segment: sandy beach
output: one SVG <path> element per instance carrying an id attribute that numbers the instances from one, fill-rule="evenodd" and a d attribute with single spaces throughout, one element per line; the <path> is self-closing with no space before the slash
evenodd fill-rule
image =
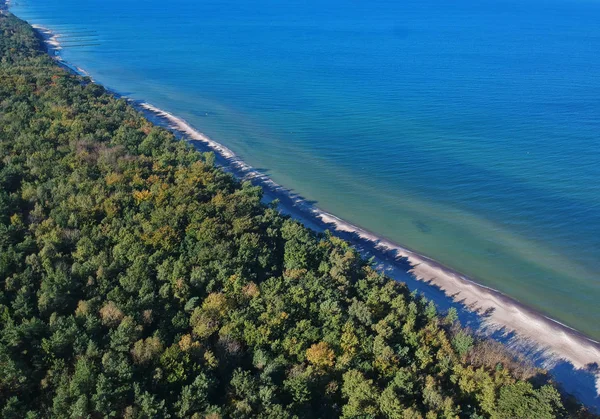
<path id="1" fill-rule="evenodd" d="M 30 25 L 41 34 L 45 41 L 47 45 L 49 53 L 53 56 L 55 56 L 57 52 L 61 50 L 62 48 L 59 41 L 59 34 L 53 32 L 49 29 L 43 26 L 34 24 Z"/>
<path id="2" fill-rule="evenodd" d="M 431 259 L 383 238 L 319 209 L 291 191 L 278 184 L 237 157 L 233 151 L 198 131 L 184 120 L 148 103 L 127 99 L 151 121 L 171 130 L 177 136 L 190 142 L 203 151 L 213 151 L 219 164 L 238 177 L 263 187 L 267 200 L 278 199 L 280 211 L 290 215 L 309 227 L 319 231 L 327 230 L 349 241 L 366 257 L 372 257 L 376 266 L 392 278 L 407 283 L 409 288 L 421 291 L 426 297 L 435 301 L 442 311 L 452 305 L 459 308 L 462 320 L 477 333 L 490 336 L 526 354 L 538 365 L 549 369 L 566 390 L 576 395 L 586 404 L 600 409 L 600 344 L 575 330 L 543 315 L 499 291 L 486 287 Z M 59 37 L 48 29 L 34 26 L 42 34 L 48 45 L 50 53 L 67 68 L 81 75 L 89 76 L 83 70 L 63 62 L 54 52 L 60 50 Z"/>
<path id="3" fill-rule="evenodd" d="M 238 177 L 252 182 L 263 187 L 268 198 L 280 200 L 280 210 L 294 217 L 309 227 L 319 231 L 328 230 L 349 241 L 367 257 L 373 256 L 376 266 L 394 279 L 407 282 L 407 273 L 419 281 L 443 292 L 445 297 L 459 304 L 463 310 L 479 314 L 480 322 L 474 329 L 477 333 L 488 336 L 493 335 L 510 347 L 535 354 L 535 363 L 552 371 L 555 365 L 565 360 L 577 370 L 594 375 L 596 395 L 600 395 L 600 371 L 596 370 L 600 359 L 600 344 L 575 330 L 529 308 L 499 291 L 486 287 L 435 261 L 347 222 L 312 205 L 239 159 L 231 150 L 193 128 L 185 120 L 145 102 L 132 102 L 154 122 L 166 127 L 201 149 L 215 152 L 218 162 Z M 440 299 L 424 290 L 425 296 L 442 306 Z"/>

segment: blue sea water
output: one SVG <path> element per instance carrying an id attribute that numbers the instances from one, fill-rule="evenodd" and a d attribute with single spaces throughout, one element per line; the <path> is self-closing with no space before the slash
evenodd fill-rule
<path id="1" fill-rule="evenodd" d="M 284 185 L 333 214 L 429 256 L 596 339 L 600 339 L 600 24 L 600 2 L 593 0 L 344 0 L 253 0 L 170 0 L 13 0 L 11 11 L 30 22 L 42 24 L 62 34 L 64 59 L 87 70 L 98 82 L 136 99 L 142 99 L 178 115 Z"/>

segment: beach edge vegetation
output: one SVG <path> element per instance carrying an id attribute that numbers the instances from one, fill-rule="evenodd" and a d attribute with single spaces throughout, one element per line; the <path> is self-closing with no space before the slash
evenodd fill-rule
<path id="1" fill-rule="evenodd" d="M 526 365 L 495 342 L 475 338 L 458 324 L 455 312 L 437 314 L 435 305 L 374 270 L 349 244 L 329 234 L 317 234 L 262 202 L 262 189 L 238 180 L 214 165 L 212 154 L 201 154 L 166 130 L 151 124 L 126 102 L 111 95 L 103 87 L 63 69 L 46 54 L 41 40 L 29 25 L 5 11 L 0 14 L 0 405 L 1 417 L 183 417 L 388 417 L 392 418 L 583 417 L 592 416 L 573 399 L 560 393 L 545 372 Z"/>

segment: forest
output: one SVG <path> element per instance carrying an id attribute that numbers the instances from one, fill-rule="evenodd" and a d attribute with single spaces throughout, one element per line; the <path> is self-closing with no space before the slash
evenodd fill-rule
<path id="1" fill-rule="evenodd" d="M 6 12 L 0 12 L 0 409 L 2 418 L 246 418 L 522 418 L 593 417 L 575 399 L 562 393 L 548 374 L 517 358 L 498 343 L 473 336 L 458 323 L 456 310 L 440 314 L 433 303 L 378 272 L 347 243 L 329 233 L 318 234 L 278 212 L 276 204 L 263 204 L 261 188 L 237 179 L 215 165 L 212 153 L 201 153 L 166 130 L 150 123 L 123 99 L 117 98 L 89 79 L 69 73 L 46 54 L 43 42 L 29 25 Z"/>

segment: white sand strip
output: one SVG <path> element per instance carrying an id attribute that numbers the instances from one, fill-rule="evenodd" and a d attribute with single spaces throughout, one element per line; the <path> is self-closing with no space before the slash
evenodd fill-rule
<path id="1" fill-rule="evenodd" d="M 30 25 L 41 34 L 44 40 L 47 45 L 50 52 L 54 58 L 56 51 L 61 51 L 62 47 L 59 41 L 59 34 L 55 33 L 48 28 L 41 25 L 34 24 Z"/>
<path id="2" fill-rule="evenodd" d="M 216 153 L 239 176 L 259 184 L 271 192 L 275 197 L 284 196 L 290 200 L 295 208 L 287 210 L 294 216 L 312 227 L 316 226 L 314 219 L 318 219 L 332 231 L 351 233 L 361 239 L 362 243 L 354 243 L 361 247 L 365 244 L 385 253 L 394 254 L 398 261 L 405 258 L 412 267 L 409 272 L 419 280 L 435 285 L 445 292 L 448 297 L 460 302 L 474 311 L 487 313 L 482 319 L 484 332 L 488 333 L 502 329 L 507 333 L 514 332 L 524 341 L 535 345 L 548 361 L 566 360 L 578 369 L 587 369 L 595 363 L 600 363 L 600 344 L 576 331 L 529 308 L 496 290 L 478 284 L 429 258 L 386 240 L 309 204 L 297 195 L 277 184 L 267 176 L 255 170 L 249 165 L 238 158 L 231 150 L 196 130 L 183 119 L 147 103 L 142 103 L 138 106 L 165 121 L 167 126 L 187 139 L 200 142 Z M 385 267 L 390 261 L 375 257 L 375 263 L 388 273 Z M 600 395 L 600 374 L 596 373 L 596 389 Z"/>
<path id="3" fill-rule="evenodd" d="M 597 392 L 600 396 L 600 344 L 575 330 L 535 311 L 498 291 L 477 283 L 427 257 L 405 248 L 349 223 L 308 203 L 299 196 L 281 186 L 240 159 L 228 148 L 196 130 L 183 119 L 147 103 L 130 102 L 157 123 L 170 129 L 184 139 L 197 142 L 214 152 L 225 168 L 240 177 L 261 185 L 267 195 L 281 199 L 280 209 L 311 228 L 322 231 L 326 228 L 343 236 L 365 254 L 375 256 L 375 265 L 390 277 L 402 281 L 406 279 L 404 260 L 412 267 L 409 271 L 416 279 L 435 286 L 442 290 L 450 300 L 459 302 L 473 312 L 487 313 L 481 317 L 482 323 L 480 333 L 489 333 L 500 330 L 508 333 L 515 332 L 517 337 L 511 340 L 511 345 L 520 345 L 525 348 L 535 347 L 549 363 L 565 360 L 578 369 L 595 374 Z M 88 73 L 63 61 L 58 54 L 61 49 L 59 35 L 40 25 L 32 25 L 43 37 L 53 58 L 69 70 L 77 74 L 90 77 Z M 564 383 L 569 391 L 577 390 L 575 383 Z M 595 400 L 600 405 L 600 399 Z"/>
<path id="4" fill-rule="evenodd" d="M 326 228 L 333 232 L 353 234 L 349 239 L 358 248 L 369 254 L 375 253 L 375 265 L 394 279 L 403 280 L 403 269 L 398 269 L 402 260 L 407 261 L 411 267 L 409 271 L 416 279 L 438 287 L 451 299 L 476 312 L 484 312 L 480 333 L 489 333 L 500 330 L 507 334 L 513 332 L 517 334 L 517 342 L 512 341 L 514 345 L 535 346 L 550 367 L 552 362 L 564 360 L 570 363 L 577 369 L 592 371 L 595 363 L 596 391 L 600 396 L 600 373 L 597 366 L 600 362 L 600 344 L 575 330 L 535 311 L 496 290 L 477 283 L 427 257 L 379 237 L 374 234 L 347 222 L 308 203 L 299 196 L 281 186 L 240 159 L 228 148 L 196 130 L 183 119 L 147 103 L 138 103 L 132 101 L 133 105 L 151 116 L 158 117 L 158 123 L 170 129 L 187 140 L 199 142 L 212 151 L 224 162 L 224 167 L 234 172 L 237 176 L 261 185 L 274 198 L 285 198 L 280 208 L 311 228 L 322 231 Z M 66 64 L 55 52 L 61 49 L 59 35 L 40 25 L 32 25 L 44 38 L 53 57 L 70 70 L 80 75 L 89 76 L 83 69 Z M 398 262 L 397 266 L 390 267 L 390 254 Z"/>

